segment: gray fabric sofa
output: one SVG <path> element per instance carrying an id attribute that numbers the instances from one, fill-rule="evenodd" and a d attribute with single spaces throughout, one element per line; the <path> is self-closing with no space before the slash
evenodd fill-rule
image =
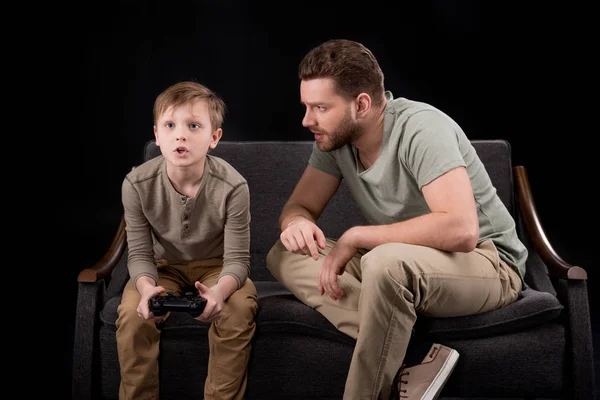
<path id="1" fill-rule="evenodd" d="M 473 140 L 473 144 L 484 163 L 500 196 L 516 219 L 521 237 L 529 249 L 527 287 L 518 301 L 503 309 L 478 315 L 458 318 L 434 319 L 419 316 L 416 328 L 417 335 L 449 345 L 460 352 L 461 358 L 441 396 L 449 398 L 552 398 L 593 399 L 595 394 L 591 327 L 585 269 L 567 264 L 554 250 L 545 235 L 537 213 L 524 166 L 512 166 L 510 144 L 502 140 Z M 339 332 L 320 314 L 297 300 L 271 276 L 265 265 L 266 254 L 279 236 L 277 220 L 280 211 L 305 167 L 313 142 L 233 142 L 222 141 L 212 154 L 225 158 L 248 179 L 251 196 L 251 277 L 258 288 L 259 306 L 246 398 L 252 400 L 285 399 L 341 400 L 346 376 L 354 345 L 353 339 Z M 119 369 L 115 338 L 116 309 L 127 277 L 124 221 L 118 231 L 104 257 L 92 266 L 83 266 L 78 278 L 78 291 L 73 354 L 73 399 L 118 399 Z M 201 399 L 206 375 L 207 343 L 207 326 L 182 313 L 175 313 L 166 321 L 161 338 L 160 375 L 161 399 Z M 337 237 L 350 226 L 362 223 L 361 216 L 343 184 L 320 220 L 320 225 L 327 236 Z M 139 163 L 160 153 L 153 142 L 148 142 Z"/>

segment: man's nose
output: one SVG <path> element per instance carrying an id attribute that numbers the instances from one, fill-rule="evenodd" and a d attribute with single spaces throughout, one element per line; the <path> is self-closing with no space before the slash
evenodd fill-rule
<path id="1" fill-rule="evenodd" d="M 302 125 L 305 127 L 309 127 L 314 125 L 314 119 L 312 113 L 311 114 L 310 110 L 307 110 L 302 120 Z"/>

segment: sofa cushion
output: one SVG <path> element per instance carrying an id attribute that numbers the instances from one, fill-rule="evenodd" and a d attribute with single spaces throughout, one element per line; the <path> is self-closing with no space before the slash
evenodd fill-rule
<path id="1" fill-rule="evenodd" d="M 559 317 L 564 307 L 560 303 L 556 297 L 549 293 L 539 291 L 526 287 L 519 298 L 513 303 L 497 310 L 461 317 L 439 318 L 432 318 L 424 316 L 419 316 L 415 330 L 424 333 L 431 339 L 441 341 L 455 339 L 477 338 L 505 334 L 503 333 L 520 331 L 544 324 Z"/>
<path id="2" fill-rule="evenodd" d="M 257 289 L 257 293 L 259 298 L 259 305 L 262 304 L 262 299 L 272 296 L 288 296 L 292 293 L 280 283 L 276 281 L 259 281 L 254 283 Z M 122 293 L 120 293 L 109 297 L 101 312 L 101 319 L 105 324 L 114 326 L 117 316 L 117 308 L 120 303 Z M 172 313 L 175 315 L 182 315 L 178 313 Z M 187 318 L 183 319 L 187 321 Z"/>
<path id="3" fill-rule="evenodd" d="M 291 292 L 278 282 L 272 281 L 255 282 L 259 299 L 259 311 L 256 318 L 256 322 L 261 332 L 295 333 L 321 337 L 353 344 L 355 340 L 340 332 L 323 316 L 295 298 Z M 190 328 L 196 330 L 208 330 L 209 325 L 198 321 L 194 319 L 186 313 L 172 313 L 165 321 L 162 329 L 167 331 Z M 118 294 L 107 301 L 100 315 L 102 321 L 105 325 L 116 327 L 117 309 L 122 297 Z"/>
<path id="4" fill-rule="evenodd" d="M 274 142 L 230 141 L 223 141 L 209 153 L 224 159 L 239 171 L 247 180 L 251 197 L 250 206 L 252 219 L 250 228 L 251 278 L 255 281 L 276 280 L 265 266 L 266 255 L 280 236 L 278 221 L 280 212 L 293 190 L 295 185 L 305 169 L 313 147 L 313 141 Z M 320 217 L 319 224 L 327 237 L 337 238 L 351 226 L 364 224 L 365 220 L 353 199 L 347 187 L 343 181 L 340 187 L 326 207 Z M 158 156 L 161 152 L 153 141 L 147 141 L 144 151 L 144 160 Z"/>
<path id="5" fill-rule="evenodd" d="M 498 195 L 510 213 L 514 216 L 515 207 L 514 206 L 513 179 L 512 170 L 511 147 L 507 140 L 471 140 L 471 143 L 475 149 L 480 159 L 484 164 L 487 172 L 496 190 Z"/>
<path id="6" fill-rule="evenodd" d="M 519 299 L 513 303 L 500 309 L 464 317 L 432 318 L 420 315 L 415 329 L 433 340 L 438 341 L 484 337 L 525 330 L 555 319 L 561 314 L 563 307 L 553 295 L 526 287 Z M 353 344 L 353 339 L 339 331 L 319 313 L 297 300 L 280 282 L 266 281 L 255 283 L 259 297 L 259 310 L 256 321 L 261 333 L 273 332 L 284 333 L 300 333 Z M 168 330 L 187 328 L 207 330 L 208 325 L 195 320 L 185 313 L 173 313 L 165 322 L 163 329 Z M 108 300 L 101 313 L 101 322 L 114 327 L 117 316 L 117 309 L 121 296 L 115 296 Z"/>

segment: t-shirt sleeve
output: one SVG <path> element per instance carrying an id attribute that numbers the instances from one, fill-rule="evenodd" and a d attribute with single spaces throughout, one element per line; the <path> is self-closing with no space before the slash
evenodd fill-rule
<path id="1" fill-rule="evenodd" d="M 122 184 L 122 202 L 124 209 L 124 217 L 126 225 L 126 233 L 128 248 L 128 268 L 130 276 L 134 284 L 140 276 L 150 276 L 157 284 L 158 280 L 157 268 L 154 261 L 153 242 L 150 224 L 143 212 L 140 199 L 139 194 L 128 179 L 126 177 Z"/>
<path id="2" fill-rule="evenodd" d="M 334 176 L 340 179 L 342 178 L 342 174 L 338 166 L 334 156 L 332 152 L 324 152 L 319 150 L 315 143 L 313 143 L 313 147 L 311 155 L 309 159 L 309 164 L 315 168 Z"/>
<path id="3" fill-rule="evenodd" d="M 414 177 L 420 189 L 448 171 L 460 166 L 467 166 L 460 151 L 458 135 L 453 122 L 447 117 L 435 111 L 426 110 L 418 112 L 409 118 L 406 124 L 399 156 Z"/>
<path id="4" fill-rule="evenodd" d="M 225 275 L 231 275 L 237 279 L 239 288 L 244 284 L 250 273 L 250 222 L 251 218 L 250 211 L 250 198 L 248 185 L 244 183 L 237 186 L 231 193 L 227 202 L 227 213 L 224 230 L 224 244 L 223 267 L 221 272 L 219 278 Z"/>

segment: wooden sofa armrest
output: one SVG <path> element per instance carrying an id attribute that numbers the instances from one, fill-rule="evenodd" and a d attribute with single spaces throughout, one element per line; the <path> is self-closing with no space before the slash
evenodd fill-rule
<path id="1" fill-rule="evenodd" d="M 78 276 L 78 282 L 96 282 L 110 275 L 124 253 L 126 246 L 125 219 L 122 217 L 115 236 L 109 248 L 100 260 L 91 267 L 82 270 Z"/>
<path id="2" fill-rule="evenodd" d="M 516 165 L 513 169 L 518 200 L 525 227 L 531 238 L 534 246 L 541 258 L 549 269 L 549 273 L 553 276 L 564 279 L 583 280 L 587 280 L 587 273 L 583 268 L 569 264 L 561 258 L 553 248 L 544 231 L 533 197 L 525 167 Z"/>

